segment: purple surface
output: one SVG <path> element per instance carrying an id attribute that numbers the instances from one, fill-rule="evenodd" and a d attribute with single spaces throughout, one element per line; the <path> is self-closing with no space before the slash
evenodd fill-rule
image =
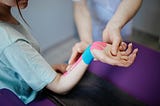
<path id="1" fill-rule="evenodd" d="M 6 89 L 0 89 L 0 106 L 25 106 L 25 105 L 15 94 L 10 91 Z"/>
<path id="2" fill-rule="evenodd" d="M 160 106 L 160 52 L 157 52 L 140 45 L 136 44 L 132 44 L 136 47 L 138 47 L 139 51 L 136 59 L 133 65 L 127 68 L 121 67 L 117 67 L 102 63 L 98 61 L 96 61 L 92 62 L 88 69 L 92 72 L 106 80 L 109 80 L 115 85 L 122 90 L 134 97 L 152 106 L 154 105 Z"/>
<path id="3" fill-rule="evenodd" d="M 102 63 L 97 61 L 92 62 L 92 64 L 88 67 L 90 71 L 101 77 L 106 80 L 110 80 L 114 84 L 122 90 L 126 92 L 132 96 L 152 106 L 160 106 L 160 52 L 157 52 L 147 48 L 140 45 L 136 45 L 139 49 L 139 51 L 136 59 L 134 64 L 128 68 L 117 67 Z M 25 106 L 25 105 L 18 97 L 8 90 L 4 89 L 0 89 L 0 105 L 3 106 Z M 28 105 L 30 106 L 56 106 L 51 101 L 46 98 L 40 98 L 42 99 L 37 99 Z"/>
<path id="4" fill-rule="evenodd" d="M 0 89 L 0 106 L 57 106 L 55 104 L 48 99 L 46 98 L 35 99 L 34 101 L 27 105 L 26 105 L 13 93 L 9 90 L 7 89 Z"/>

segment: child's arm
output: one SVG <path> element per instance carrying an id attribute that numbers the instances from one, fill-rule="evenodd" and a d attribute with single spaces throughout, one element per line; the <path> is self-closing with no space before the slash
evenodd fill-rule
<path id="1" fill-rule="evenodd" d="M 49 84 L 48 83 L 47 88 L 54 92 L 61 94 L 65 94 L 66 93 L 74 87 L 78 82 L 81 78 L 85 72 L 87 67 L 93 59 L 94 58 L 106 63 L 108 63 L 112 65 L 124 66 L 128 66 L 132 64 L 135 58 L 137 51 L 138 50 L 134 50 L 132 53 L 132 45 L 129 45 L 127 50 L 126 51 L 122 49 L 124 51 L 119 51 L 117 55 L 118 56 L 115 56 L 111 55 L 110 51 L 111 49 L 111 45 L 101 42 L 96 42 L 94 43 L 88 47 L 82 55 L 73 66 L 66 71 L 66 73 L 62 74 L 58 73 L 58 74 L 54 80 Z"/>
<path id="2" fill-rule="evenodd" d="M 76 63 L 63 74 L 58 73 L 58 74 L 54 80 L 49 84 L 47 86 L 48 89 L 56 93 L 63 94 L 67 93 L 70 90 L 76 85 L 81 78 L 85 72 L 87 67 L 93 59 L 93 56 L 90 51 L 90 45 L 84 52 L 80 58 L 76 61 Z"/>

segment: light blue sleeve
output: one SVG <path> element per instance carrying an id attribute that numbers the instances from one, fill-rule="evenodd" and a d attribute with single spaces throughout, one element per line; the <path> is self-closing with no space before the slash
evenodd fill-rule
<path id="1" fill-rule="evenodd" d="M 27 84 L 34 90 L 38 91 L 42 89 L 49 83 L 52 81 L 53 81 L 57 74 L 52 68 L 45 60 L 31 45 L 24 41 L 18 41 L 8 47 L 4 50 L 4 55 L 8 62 L 8 64 L 12 70 L 19 74 L 20 78 L 21 76 Z"/>

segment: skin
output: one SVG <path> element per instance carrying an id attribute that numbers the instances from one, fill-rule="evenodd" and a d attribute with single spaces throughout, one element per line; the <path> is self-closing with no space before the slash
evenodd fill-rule
<path id="1" fill-rule="evenodd" d="M 0 20 L 6 22 L 13 24 L 19 24 L 19 22 L 13 17 L 11 13 L 11 9 L 12 7 L 16 7 L 17 6 L 16 1 L 17 0 L 0 0 Z M 27 7 L 28 5 L 28 0 L 19 0 L 18 3 L 20 9 L 23 9 Z"/>
<path id="2" fill-rule="evenodd" d="M 112 52 L 115 56 L 117 53 L 118 47 L 122 40 L 120 32 L 121 32 L 121 30 L 127 22 L 133 18 L 139 9 L 142 3 L 142 0 L 122 0 L 122 1 L 119 6 L 116 12 L 113 16 L 109 22 L 106 26 L 106 27 L 103 31 L 103 41 L 110 43 L 114 44 L 113 45 L 112 50 Z"/>
<path id="3" fill-rule="evenodd" d="M 129 45 L 125 44 L 123 44 L 123 47 L 119 48 L 118 52 L 117 50 L 117 55 L 115 56 L 111 53 L 112 47 L 114 45 L 107 44 L 107 46 L 105 47 L 102 46 L 101 48 L 103 48 L 103 50 L 99 50 L 95 49 L 92 50 L 92 54 L 93 54 L 96 60 L 102 60 L 100 61 L 106 63 L 111 64 L 117 66 L 128 67 L 134 62 L 136 55 L 138 51 L 138 49 L 135 49 L 132 51 L 133 46 L 132 43 L 127 44 Z M 121 49 L 123 50 L 120 50 Z"/>
<path id="4" fill-rule="evenodd" d="M 66 66 L 65 64 L 63 65 L 55 65 L 52 67 L 56 69 L 54 70 L 52 71 L 60 71 L 58 72 L 56 77 L 52 82 L 47 85 L 46 84 L 46 88 L 47 88 L 52 91 L 56 93 L 63 94 L 64 94 L 74 87 L 78 82 L 83 75 L 86 70 L 87 66 L 82 60 L 77 67 L 75 67 L 74 71 L 70 72 L 70 74 L 66 76 L 63 76 L 63 71 L 67 71 L 65 70 L 64 70 Z M 18 20 L 15 19 L 11 13 L 11 9 L 12 7 L 16 7 L 17 5 L 15 0 L 0 0 L 0 21 L 1 21 L 17 25 L 18 24 L 19 24 Z M 29 0 L 19 0 L 18 3 L 20 9 L 23 9 L 27 7 L 28 1 Z"/>
<path id="5" fill-rule="evenodd" d="M 111 51 L 111 52 L 113 55 L 117 55 L 118 49 L 122 42 L 123 41 L 120 33 L 122 28 L 123 28 L 126 23 L 133 18 L 139 9 L 142 3 L 142 0 L 122 0 L 118 8 L 115 13 L 111 19 L 108 23 L 103 31 L 103 36 L 102 34 L 103 41 L 109 43 L 113 45 Z M 87 0 L 82 0 L 78 2 L 74 2 L 74 15 L 75 21 L 78 31 L 80 39 L 80 42 L 76 43 L 73 47 L 72 52 L 72 54 L 69 60 L 69 63 L 70 65 L 74 63 L 79 55 L 84 51 L 88 44 L 91 44 L 93 40 L 92 39 L 92 32 L 91 17 L 90 12 L 87 6 L 86 1 Z"/>
<path id="6" fill-rule="evenodd" d="M 46 84 L 46 88 L 56 93 L 61 94 L 65 94 L 71 90 L 79 81 L 82 77 L 86 70 L 88 66 L 88 65 L 83 62 L 83 60 L 78 61 L 80 62 L 73 68 L 71 65 L 71 68 L 66 68 L 67 66 L 67 64 L 63 64 L 55 65 L 52 66 L 53 70 L 53 71 L 57 71 L 57 75 L 55 79 L 50 83 L 47 86 Z M 132 51 L 131 45 L 131 47 L 126 45 L 126 44 L 120 46 L 119 49 L 118 55 L 116 56 L 111 55 L 110 53 L 112 45 L 109 46 L 109 43 L 103 50 L 99 50 L 93 49 L 91 51 L 95 59 L 100 60 L 102 60 L 102 57 L 100 56 L 104 56 L 105 59 L 101 62 L 107 62 L 111 64 L 121 66 L 128 66 L 132 64 L 133 63 L 136 56 L 137 50 Z M 0 21 L 1 21 L 13 24 L 19 24 L 18 20 L 17 20 L 12 16 L 11 12 L 11 8 L 17 6 L 15 0 L 0 0 Z M 28 3 L 28 0 L 19 0 L 18 3 L 19 7 L 22 9 L 26 8 Z M 67 71 L 69 71 L 69 74 L 65 75 L 63 74 Z M 112 60 L 114 61 L 110 61 L 110 60 Z M 109 59 L 109 62 L 108 61 Z"/>

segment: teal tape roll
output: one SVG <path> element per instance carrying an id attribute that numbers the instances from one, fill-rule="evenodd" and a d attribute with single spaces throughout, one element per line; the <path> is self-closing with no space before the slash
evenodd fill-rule
<path id="1" fill-rule="evenodd" d="M 82 55 L 82 59 L 86 64 L 90 64 L 92 61 L 94 57 L 93 56 L 90 50 L 90 47 L 92 46 L 88 46 L 85 50 Z"/>

